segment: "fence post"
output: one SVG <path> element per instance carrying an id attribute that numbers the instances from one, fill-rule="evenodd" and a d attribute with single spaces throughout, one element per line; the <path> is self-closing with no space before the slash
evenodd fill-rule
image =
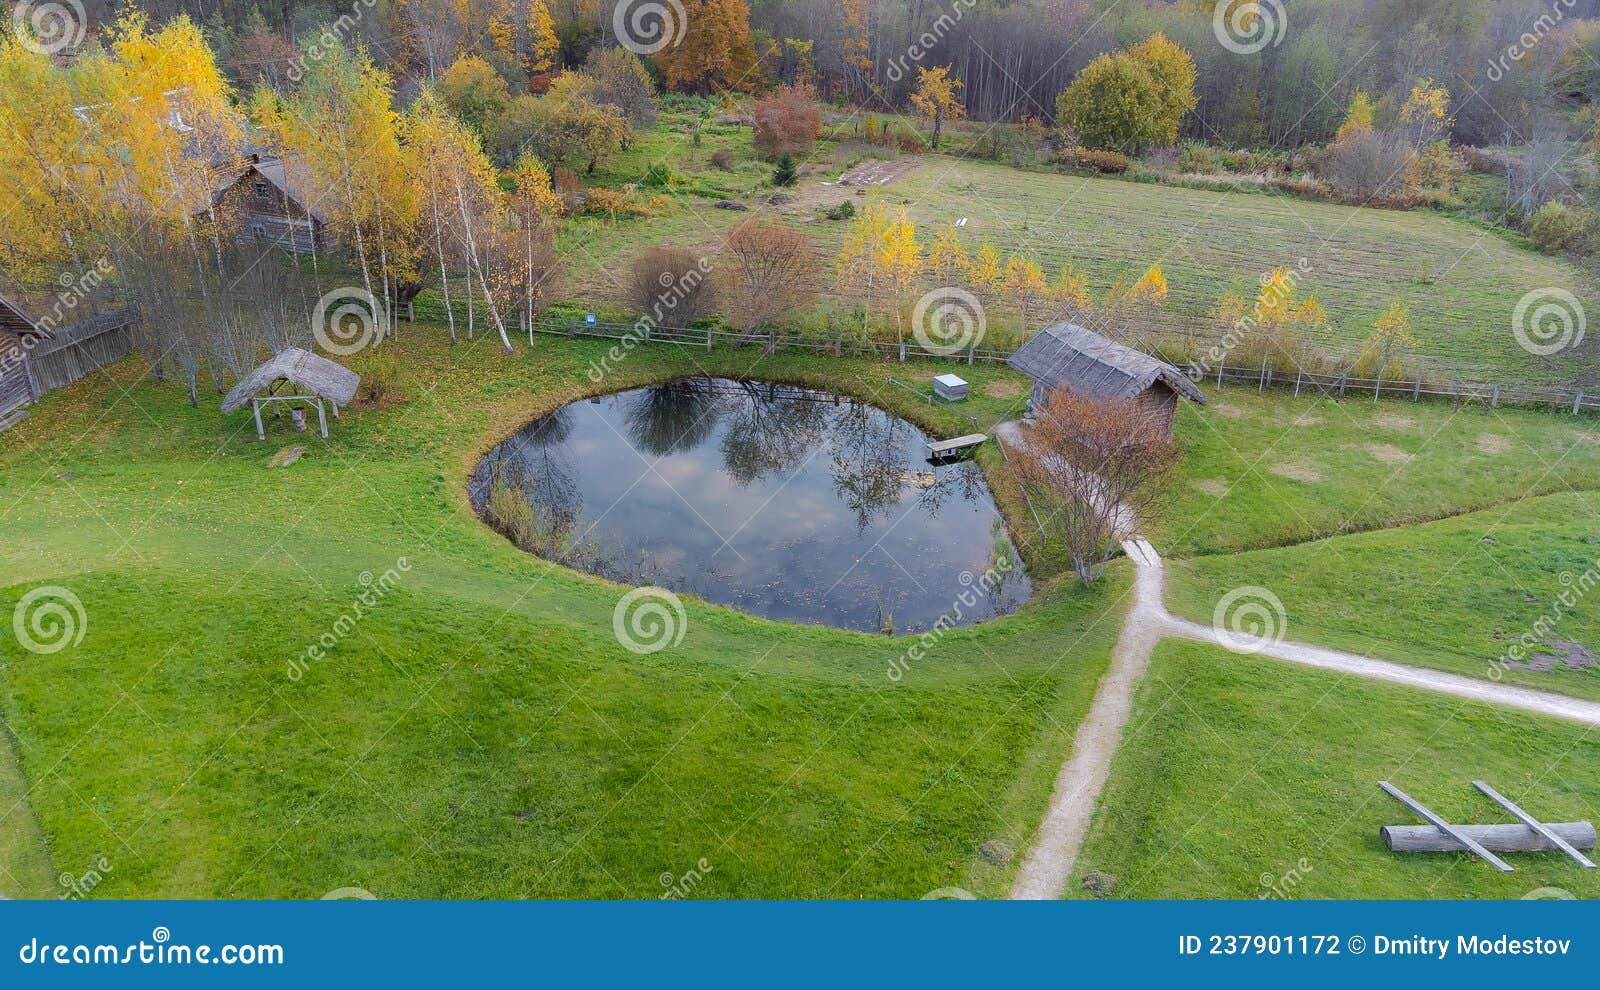
<path id="1" fill-rule="evenodd" d="M 1500 392 L 1500 387 L 1496 385 L 1492 388 L 1491 404 L 1491 408 L 1496 408 L 1498 404 Z"/>
<path id="2" fill-rule="evenodd" d="M 1573 405 L 1572 410 L 1573 415 L 1578 415 L 1581 410 L 1583 395 L 1583 390 L 1579 388 L 1576 394 Z"/>
<path id="3" fill-rule="evenodd" d="M 1419 378 L 1414 384 L 1413 395 L 1413 401 L 1416 402 L 1420 401 L 1422 384 Z"/>
<path id="4" fill-rule="evenodd" d="M 906 346 L 903 340 L 899 343 L 898 354 L 898 359 L 902 364 L 906 359 Z"/>
<path id="5" fill-rule="evenodd" d="M 707 327 L 706 334 L 706 349 L 709 354 L 712 350 L 713 346 L 713 331 L 711 327 Z"/>
<path id="6" fill-rule="evenodd" d="M 1219 360 L 1217 372 L 1217 386 L 1219 389 L 1222 385 L 1223 379 L 1223 370 L 1224 366 L 1223 362 Z"/>
<path id="7" fill-rule="evenodd" d="M 1349 376 L 1348 372 L 1342 373 L 1339 390 L 1339 397 L 1342 401 L 1346 394 L 1348 380 Z"/>
<path id="8" fill-rule="evenodd" d="M 1297 368 L 1297 373 L 1294 391 L 1294 395 L 1297 399 L 1300 393 L 1303 376 L 1303 369 Z"/>
<path id="9" fill-rule="evenodd" d="M 974 353 L 976 340 L 975 339 L 969 343 L 966 363 L 970 366 L 974 363 Z"/>

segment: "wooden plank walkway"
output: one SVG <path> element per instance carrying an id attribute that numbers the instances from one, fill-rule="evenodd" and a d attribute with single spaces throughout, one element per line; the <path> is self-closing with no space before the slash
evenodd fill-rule
<path id="1" fill-rule="evenodd" d="M 946 457 L 983 443 L 988 439 L 986 435 L 981 433 L 966 435 L 942 441 L 931 441 L 926 444 L 929 457 L 934 458 Z"/>

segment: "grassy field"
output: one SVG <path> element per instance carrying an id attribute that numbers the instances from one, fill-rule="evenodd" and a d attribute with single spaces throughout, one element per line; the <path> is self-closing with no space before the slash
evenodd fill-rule
<path id="1" fill-rule="evenodd" d="M 1269 551 L 1204 557 L 1174 563 L 1169 572 L 1169 608 L 1196 620 L 1210 622 L 1218 598 L 1229 589 L 1249 585 L 1268 588 L 1284 602 L 1287 638 L 1372 653 L 1392 660 L 1590 698 L 1600 698 L 1600 666 L 1574 670 L 1559 662 L 1547 672 L 1493 664 L 1526 634 L 1535 642 L 1565 642 L 1600 648 L 1600 493 L 1592 491 L 1522 501 L 1426 525 L 1354 535 Z M 1533 654 L 1557 655 L 1549 646 L 1534 646 Z"/>
<path id="2" fill-rule="evenodd" d="M 446 348 L 437 329 L 402 330 L 405 404 L 346 415 L 287 470 L 265 465 L 294 436 L 281 427 L 258 445 L 246 415 L 223 421 L 210 403 L 191 411 L 176 388 L 150 386 L 131 362 L 49 398 L 0 445 L 1 609 L 42 584 L 63 586 L 81 599 L 88 624 L 81 645 L 43 656 L 5 640 L 4 711 L 29 783 L 24 802 L 7 775 L 0 842 L 8 857 L 42 831 L 52 864 L 26 871 L 19 856 L 6 893 L 36 893 L 56 875 L 111 864 L 96 896 L 314 896 L 347 885 L 391 896 L 661 896 L 696 869 L 696 896 L 917 896 L 951 884 L 999 894 L 1016 862 L 993 866 L 977 853 L 991 839 L 1022 848 L 1043 807 L 1056 767 L 1104 666 L 1126 596 L 1122 573 L 1091 593 L 1048 581 L 1021 615 L 948 635 L 896 685 L 885 674 L 907 645 L 885 637 L 779 625 L 692 602 L 683 645 L 642 659 L 621 649 L 610 628 L 621 588 L 553 567 L 513 549 L 471 515 L 462 489 L 475 455 L 539 412 L 593 388 L 583 372 L 601 347 L 563 342 L 506 359 L 485 345 Z M 946 432 L 962 422 L 883 385 L 884 365 L 783 356 L 761 363 L 761 374 L 852 390 Z M 633 353 L 606 388 L 702 370 L 736 374 L 757 363 L 758 354 L 657 349 Z M 369 575 L 400 567 L 391 591 L 296 682 L 288 665 L 350 612 Z"/>
<path id="3" fill-rule="evenodd" d="M 257 444 L 248 418 L 187 407 L 178 388 L 152 386 L 130 360 L 50 396 L 0 442 L 0 615 L 39 585 L 63 586 L 81 599 L 88 624 L 81 644 L 48 656 L 0 646 L 0 703 L 21 764 L 0 762 L 0 892 L 58 894 L 57 875 L 81 876 L 106 861 L 100 896 L 311 896 L 352 885 L 386 896 L 661 896 L 696 871 L 694 896 L 917 896 L 945 886 L 1001 895 L 1029 838 L 1098 679 L 1128 600 L 1125 564 L 1091 592 L 1059 577 L 1064 562 L 1039 540 L 997 451 L 979 455 L 1039 590 L 1016 616 L 950 634 L 898 684 L 884 674 L 907 645 L 884 637 L 780 625 L 692 602 L 683 645 L 642 659 L 618 646 L 610 625 L 621 589 L 517 553 L 471 514 L 463 486 L 476 457 L 539 413 L 585 395 L 691 373 L 749 374 L 863 397 L 941 434 L 969 432 L 969 422 L 886 382 L 889 374 L 920 389 L 941 367 L 744 350 L 645 349 L 628 353 L 600 387 L 586 373 L 605 345 L 550 337 L 509 357 L 484 340 L 450 349 L 437 326 L 401 327 L 401 405 L 346 413 L 327 442 L 275 431 Z M 1179 421 L 1186 456 L 1176 505 L 1157 533 L 1169 555 L 1217 554 L 1194 563 L 1196 595 L 1234 575 L 1203 573 L 1227 552 L 1400 523 L 1400 507 L 1430 519 L 1597 480 L 1588 421 L 1537 413 L 1320 400 L 1229 389 Z M 1005 368 L 961 367 L 974 396 L 963 408 L 986 428 L 1020 409 L 1024 382 Z M 399 568 L 396 586 L 296 681 L 288 666 L 351 610 L 368 576 Z M 1418 456 L 1402 470 L 1371 452 L 1383 417 L 1398 444 L 1413 436 Z M 1270 465 L 1291 456 L 1324 474 L 1321 483 L 1273 475 Z M 307 453 L 288 469 L 267 468 L 272 454 L 300 441 Z M 1543 582 L 1560 559 L 1533 555 L 1519 563 Z M 1515 440 L 1483 455 L 1475 438 L 1488 428 Z M 1564 453 L 1572 469 L 1547 479 L 1541 468 Z"/>
<path id="4" fill-rule="evenodd" d="M 1589 282 L 1575 266 L 1515 244 L 1502 234 L 1434 213 L 1353 208 L 1277 195 L 1210 191 L 1016 168 L 946 155 L 927 155 L 918 168 L 887 186 L 874 187 L 870 197 L 893 208 L 905 204 L 925 241 L 940 226 L 966 217 L 963 233 L 973 247 L 986 237 L 1005 255 L 1026 252 L 1043 262 L 1050 277 L 1067 260 L 1088 274 L 1095 295 L 1159 262 L 1171 286 L 1166 311 L 1182 317 L 1205 317 L 1226 290 L 1252 295 L 1263 271 L 1307 260 L 1300 286 L 1324 302 L 1334 327 L 1326 346 L 1341 351 L 1368 337 L 1370 324 L 1395 300 L 1407 305 L 1421 356 L 1445 362 L 1471 376 L 1524 383 L 1589 380 L 1600 357 L 1600 335 L 1552 357 L 1536 357 L 1519 346 L 1512 334 L 1513 311 L 1524 293 L 1557 286 L 1590 300 Z M 832 262 L 847 228 L 842 221 L 816 221 L 817 208 L 857 198 L 850 189 L 823 187 L 864 155 L 895 157 L 895 153 L 856 143 L 824 141 L 803 167 L 800 185 L 787 191 L 765 186 L 771 168 L 753 159 L 748 129 L 712 128 L 693 146 L 682 115 L 666 115 L 660 125 L 591 178 L 609 187 L 640 180 L 652 164 L 667 164 L 684 179 L 670 211 L 654 219 L 574 226 L 562 240 L 572 264 L 568 289 L 579 302 L 622 301 L 623 274 L 642 244 L 665 241 L 709 250 L 732 223 L 754 214 L 715 208 L 716 198 L 740 199 L 757 214 L 798 223 L 810 234 L 818 256 L 816 286 L 826 293 L 832 288 Z M 720 147 L 734 150 L 739 164 L 729 173 L 713 168 L 709 156 Z M 794 201 L 771 207 L 764 200 L 781 190 Z"/>
<path id="5" fill-rule="evenodd" d="M 1554 822 L 1600 816 L 1600 744 L 1591 729 L 1228 652 L 1205 645 L 1169 641 L 1158 648 L 1068 894 L 1092 897 L 1082 882 L 1092 871 L 1116 878 L 1111 896 L 1135 898 L 1520 898 L 1542 887 L 1562 888 L 1581 898 L 1600 896 L 1600 881 L 1557 852 L 1511 856 L 1516 873 L 1504 874 L 1461 854 L 1403 855 L 1388 853 L 1377 834 L 1381 825 L 1416 823 L 1412 815 L 1376 787 L 1379 779 L 1389 780 L 1452 821 L 1509 821 L 1470 781 L 1484 778 L 1516 802 Z"/>

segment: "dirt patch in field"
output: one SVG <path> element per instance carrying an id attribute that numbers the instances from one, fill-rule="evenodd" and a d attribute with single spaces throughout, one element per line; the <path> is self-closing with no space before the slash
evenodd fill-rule
<path id="1" fill-rule="evenodd" d="M 1594 445 L 1600 445 L 1600 434 L 1583 432 L 1579 432 L 1574 435 L 1578 442 Z"/>
<path id="2" fill-rule="evenodd" d="M 1267 469 L 1272 474 L 1291 480 L 1303 483 L 1317 483 L 1323 480 L 1323 475 L 1316 469 L 1307 465 L 1292 463 L 1270 464 Z"/>
<path id="3" fill-rule="evenodd" d="M 988 383 L 984 388 L 984 392 L 987 397 L 1001 399 L 1015 398 L 1023 393 L 1023 387 L 1020 383 L 1002 380 Z"/>
<path id="4" fill-rule="evenodd" d="M 1488 433 L 1483 433 L 1478 435 L 1476 442 L 1477 450 L 1483 453 L 1495 455 L 1505 453 L 1511 449 L 1511 439 L 1503 435 Z"/>
<path id="5" fill-rule="evenodd" d="M 1212 403 L 1209 408 L 1219 415 L 1232 419 L 1239 419 L 1248 415 L 1247 411 L 1239 407 L 1223 403 Z"/>
<path id="6" fill-rule="evenodd" d="M 1385 464 L 1401 464 L 1412 460 L 1412 455 L 1394 446 L 1385 444 L 1367 446 L 1368 453 L 1376 460 Z"/>
<path id="7" fill-rule="evenodd" d="M 1552 671 L 1559 664 L 1573 670 L 1589 669 L 1600 663 L 1600 656 L 1580 642 L 1565 640 L 1551 640 L 1542 644 L 1549 652 L 1534 653 L 1526 662 L 1505 661 L 1505 667 L 1542 672 Z"/>
<path id="8" fill-rule="evenodd" d="M 848 170 L 837 184 L 847 186 L 864 186 L 877 187 L 889 184 L 920 166 L 920 158 L 906 157 L 892 160 L 866 160 Z"/>
<path id="9" fill-rule="evenodd" d="M 1319 416 L 1308 414 L 1302 414 L 1294 418 L 1293 425 L 1300 426 L 1311 426 L 1320 424 L 1324 422 L 1323 418 Z"/>
<path id="10" fill-rule="evenodd" d="M 1191 486 L 1204 494 L 1220 499 L 1225 497 L 1230 490 L 1228 482 L 1223 478 L 1194 481 Z"/>
<path id="11" fill-rule="evenodd" d="M 1411 417 L 1390 413 L 1380 413 L 1374 417 L 1373 422 L 1377 426 L 1389 429 L 1402 430 L 1410 430 L 1416 426 L 1416 420 Z"/>

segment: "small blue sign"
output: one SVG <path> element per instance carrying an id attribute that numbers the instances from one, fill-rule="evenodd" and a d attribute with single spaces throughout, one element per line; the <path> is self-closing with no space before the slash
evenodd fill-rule
<path id="1" fill-rule="evenodd" d="M 590 312 L 585 314 L 585 322 L 587 326 L 592 327 L 597 326 L 597 317 L 595 313 Z"/>

